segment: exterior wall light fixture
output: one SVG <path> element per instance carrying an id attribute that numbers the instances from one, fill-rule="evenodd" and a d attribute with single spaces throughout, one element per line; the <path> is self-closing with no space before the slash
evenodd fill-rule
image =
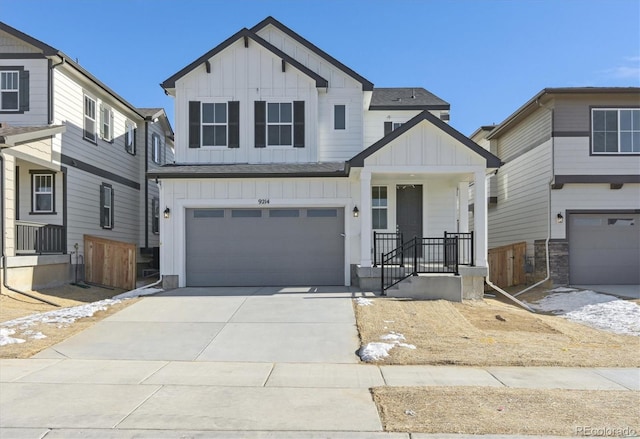
<path id="1" fill-rule="evenodd" d="M 557 216 L 557 223 L 561 224 L 562 223 L 564 222 L 564 218 L 562 214 L 560 213 L 558 213 Z"/>
<path id="2" fill-rule="evenodd" d="M 170 217 L 170 212 L 171 212 L 169 207 L 166 207 L 163 213 L 164 214 L 164 218 L 167 219 Z"/>
<path id="3" fill-rule="evenodd" d="M 358 205 L 354 206 L 352 213 L 353 211 L 353 217 L 359 217 L 359 210 L 357 206 Z"/>

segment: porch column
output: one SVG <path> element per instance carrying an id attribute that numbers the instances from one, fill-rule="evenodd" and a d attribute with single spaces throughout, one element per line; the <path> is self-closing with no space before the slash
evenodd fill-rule
<path id="1" fill-rule="evenodd" d="M 487 267 L 488 233 L 487 187 L 487 178 L 484 170 L 475 172 L 474 179 L 475 196 L 474 203 L 474 224 L 475 246 L 475 265 L 481 267 Z"/>
<path id="2" fill-rule="evenodd" d="M 360 177 L 361 192 L 360 201 L 361 204 L 359 209 L 360 213 L 361 250 L 360 267 L 372 267 L 372 261 L 371 255 L 372 247 L 372 228 L 371 205 L 371 172 L 362 170 Z"/>
<path id="3" fill-rule="evenodd" d="M 469 231 L 469 186 L 468 182 L 464 181 L 458 184 L 458 190 L 459 194 L 458 198 L 459 202 L 459 232 L 465 233 Z"/>

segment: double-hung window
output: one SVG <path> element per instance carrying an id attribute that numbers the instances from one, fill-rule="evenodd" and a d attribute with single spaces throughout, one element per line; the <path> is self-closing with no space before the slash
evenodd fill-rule
<path id="1" fill-rule="evenodd" d="M 55 202 L 54 196 L 55 186 L 55 174 L 46 172 L 32 172 L 32 213 L 54 213 Z"/>
<path id="2" fill-rule="evenodd" d="M 387 229 L 387 212 L 388 208 L 387 187 L 385 186 L 372 186 L 372 229 Z"/>
<path id="3" fill-rule="evenodd" d="M 162 147 L 160 138 L 157 134 L 153 134 L 152 137 L 152 147 L 151 149 L 152 161 L 157 164 L 161 164 L 161 155 Z"/>
<path id="4" fill-rule="evenodd" d="M 0 74 L 0 110 L 5 111 L 19 111 L 19 71 L 2 71 Z"/>
<path id="5" fill-rule="evenodd" d="M 114 194 L 112 186 L 109 184 L 103 183 L 100 187 L 100 226 L 105 229 L 113 229 L 114 223 Z"/>
<path id="6" fill-rule="evenodd" d="M 293 119 L 292 108 L 292 103 L 267 103 L 267 145 L 272 146 L 292 146 Z"/>
<path id="7" fill-rule="evenodd" d="M 88 140 L 92 142 L 96 143 L 97 139 L 96 130 L 96 100 L 87 95 L 84 95 L 84 122 L 83 137 Z"/>
<path id="8" fill-rule="evenodd" d="M 592 150 L 592 154 L 636 154 L 640 153 L 640 108 L 630 108 L 628 109 L 592 109 L 592 130 L 591 134 Z"/>
<path id="9" fill-rule="evenodd" d="M 112 142 L 114 136 L 113 129 L 114 121 L 113 110 L 108 107 L 103 105 L 100 112 L 101 118 L 101 135 L 102 139 L 108 142 Z"/>
<path id="10" fill-rule="evenodd" d="M 124 138 L 125 142 L 125 149 L 129 154 L 136 155 L 136 125 L 128 120 L 125 125 L 125 134 Z"/>
<path id="11" fill-rule="evenodd" d="M 202 117 L 201 125 L 202 133 L 202 146 L 227 146 L 227 103 L 202 103 L 202 109 L 201 113 Z"/>

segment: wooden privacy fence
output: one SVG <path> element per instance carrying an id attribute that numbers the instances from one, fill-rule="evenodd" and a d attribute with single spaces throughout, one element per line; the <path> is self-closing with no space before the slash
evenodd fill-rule
<path id="1" fill-rule="evenodd" d="M 84 235 L 85 271 L 85 280 L 89 283 L 91 283 L 129 290 L 135 289 L 136 283 L 136 245 L 128 243 L 106 239 L 88 235 Z"/>
<path id="2" fill-rule="evenodd" d="M 526 242 L 521 242 L 490 249 L 488 253 L 490 276 L 491 281 L 498 286 L 503 287 L 524 284 L 526 280 L 525 269 Z"/>

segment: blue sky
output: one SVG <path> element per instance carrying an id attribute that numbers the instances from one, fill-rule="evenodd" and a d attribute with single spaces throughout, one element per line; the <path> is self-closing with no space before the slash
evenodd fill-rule
<path id="1" fill-rule="evenodd" d="M 158 84 L 242 28 L 251 26 L 271 15 L 380 87 L 424 87 L 451 104 L 451 125 L 468 136 L 481 125 L 500 122 L 544 87 L 609 86 L 640 86 L 640 0 L 442 0 L 438 1 L 378 0 L 225 0 L 221 1 L 185 0 L 0 0 L 0 20 L 66 53 L 133 104 L 142 107 L 165 107 L 169 116 L 173 117 L 173 100 L 165 96 Z"/>

